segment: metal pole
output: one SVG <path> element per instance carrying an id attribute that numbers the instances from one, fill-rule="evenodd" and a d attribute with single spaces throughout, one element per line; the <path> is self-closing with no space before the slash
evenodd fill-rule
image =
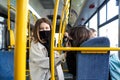
<path id="1" fill-rule="evenodd" d="M 26 75 L 25 77 L 26 73 L 26 35 L 27 27 L 27 23 L 28 17 L 27 19 L 28 15 L 28 0 L 17 0 L 16 11 L 16 28 L 15 26 L 16 31 L 15 44 L 15 52 L 14 56 L 15 54 L 14 59 L 14 63 L 15 61 L 14 68 L 15 68 L 14 71 L 14 77 L 15 75 L 14 80 L 26 80 Z"/>
<path id="2" fill-rule="evenodd" d="M 118 15 L 119 13 L 118 18 L 118 47 L 120 47 L 120 0 L 118 0 L 119 5 L 118 10 L 119 12 Z M 120 60 L 120 51 L 118 51 L 118 57 Z"/>
<path id="3" fill-rule="evenodd" d="M 54 39 L 56 27 L 56 19 L 58 11 L 59 1 L 60 0 L 54 0 L 56 1 L 55 5 L 54 10 L 53 22 L 52 26 L 53 30 L 52 30 L 51 43 L 51 80 L 55 80 L 55 72 L 54 59 Z"/>
<path id="4" fill-rule="evenodd" d="M 8 12 L 8 19 L 7 20 L 8 30 L 10 30 L 10 0 L 7 0 Z"/>
<path id="5" fill-rule="evenodd" d="M 59 34 L 58 43 L 58 47 L 62 46 L 61 45 L 61 34 L 63 22 L 64 16 L 65 6 L 66 8 L 65 4 L 62 11 L 62 17 L 61 15 L 60 23 Z"/>

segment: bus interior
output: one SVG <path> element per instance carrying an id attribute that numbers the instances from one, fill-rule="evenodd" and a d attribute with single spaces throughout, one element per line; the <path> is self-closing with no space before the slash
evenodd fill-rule
<path id="1" fill-rule="evenodd" d="M 62 34 L 61 39 L 63 38 L 64 32 L 70 29 L 71 27 L 80 25 L 84 25 L 88 28 L 94 28 L 97 32 L 97 36 L 101 37 L 103 36 L 109 38 L 110 42 L 110 47 L 114 47 L 112 48 L 107 48 L 107 50 L 110 50 L 110 55 L 114 54 L 116 55 L 118 59 L 120 59 L 119 50 L 120 50 L 119 45 L 120 47 L 120 1 L 118 0 L 21 0 L 21 2 L 18 1 L 20 0 L 0 0 L 0 53 L 1 57 L 5 56 L 5 55 L 1 55 L 1 53 L 11 53 L 11 51 L 14 52 L 16 38 L 15 36 L 17 35 L 16 32 L 17 21 L 18 19 L 15 18 L 18 17 L 18 18 L 24 16 L 16 12 L 20 10 L 16 10 L 19 9 L 21 10 L 22 6 L 18 6 L 19 4 L 25 6 L 25 4 L 29 4 L 27 6 L 28 14 L 24 14 L 27 19 L 27 24 L 23 32 L 19 33 L 19 35 L 23 35 L 20 33 L 26 33 L 26 41 L 25 46 L 26 52 L 26 59 L 23 64 L 26 63 L 25 66 L 26 67 L 25 71 L 21 72 L 21 74 L 25 74 L 26 77 L 23 79 L 18 79 L 16 78 L 15 80 L 32 80 L 30 79 L 29 68 L 29 58 L 30 40 L 32 35 L 32 31 L 34 27 L 36 20 L 41 18 L 44 17 L 49 19 L 53 24 L 55 31 L 53 40 L 55 41 L 54 46 L 55 47 L 57 48 L 58 46 L 61 47 L 62 42 L 59 42 L 60 38 L 59 35 Z M 66 64 L 62 64 L 65 78 L 65 80 L 72 80 L 72 75 L 68 73 L 67 65 Z M 12 68 L 13 66 L 14 58 L 13 56 L 11 61 L 13 61 L 9 63 L 12 64 Z M 1 61 L 8 58 L 7 54 L 6 57 L 0 59 Z M 20 39 L 18 44 L 21 43 Z M 18 47 L 21 48 L 21 49 L 18 50 L 22 50 L 22 48 L 23 47 Z M 13 72 L 11 72 L 11 73 L 13 77 Z M 9 78 L 8 80 L 13 80 Z M 54 80 L 54 78 L 50 79 L 53 80 Z M 6 80 L 8 79 L 4 79 L 2 80 Z M 19 66 L 22 65 L 21 63 Z M 1 62 L 0 65 L 2 65 Z M 2 74 L 1 71 L 0 74 Z M 67 49 L 62 49 L 65 50 Z M 57 7 L 58 5 L 58 9 Z M 61 32 L 60 30 L 61 28 Z M 1 68 L 0 71 L 2 68 L 0 67 Z"/>

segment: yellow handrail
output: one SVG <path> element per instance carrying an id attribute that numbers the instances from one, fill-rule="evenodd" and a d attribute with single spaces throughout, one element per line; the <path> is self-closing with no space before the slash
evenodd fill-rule
<path id="1" fill-rule="evenodd" d="M 15 11 L 17 10 L 12 6 L 10 4 L 10 8 Z"/>
<path id="2" fill-rule="evenodd" d="M 63 24 L 62 33 L 62 37 L 61 37 L 62 39 L 67 25 L 68 20 L 69 8 L 70 4 L 70 0 L 67 0 L 66 9 L 65 8 L 66 12 L 65 10 L 65 16 Z M 61 43 L 63 42 L 62 40 Z"/>
<path id="3" fill-rule="evenodd" d="M 26 35 L 27 27 L 27 23 L 28 17 L 27 19 L 28 15 L 27 17 L 28 13 L 28 0 L 17 0 L 16 11 L 16 23 L 15 21 L 16 27 L 15 26 L 16 31 L 15 29 L 16 32 L 15 47 L 14 66 L 15 70 L 14 68 L 14 80 L 26 80 L 26 75 L 25 77 L 26 73 Z"/>
<path id="4" fill-rule="evenodd" d="M 64 13 L 66 5 L 65 7 L 65 4 L 62 10 L 62 13 L 60 21 L 60 25 L 58 38 L 58 45 L 60 48 L 61 44 L 61 34 L 63 21 L 64 17 Z"/>
<path id="5" fill-rule="evenodd" d="M 95 51 L 93 50 L 98 51 L 119 51 L 120 49 L 120 48 L 110 47 L 54 47 L 54 50 L 61 51 L 61 50 L 68 51 Z"/>
<path id="6" fill-rule="evenodd" d="M 65 15 L 65 12 L 68 11 L 69 5 L 70 5 L 70 0 L 64 0 L 64 6 L 62 12 L 61 20 L 60 20 L 59 38 L 58 38 L 58 46 L 60 47 L 62 43 L 62 40 L 61 39 L 63 38 L 64 32 L 66 28 L 66 26 L 65 26 L 66 22 L 63 21 L 66 21 L 65 17 L 68 16 L 68 14 L 67 15 Z M 67 10 L 65 11 L 65 10 Z M 67 13 L 68 13 L 68 12 Z M 64 28 L 65 27 L 65 28 Z"/>
<path id="7" fill-rule="evenodd" d="M 37 20 L 36 16 L 32 13 L 32 14 L 34 21 L 34 25 Z"/>
<path id="8" fill-rule="evenodd" d="M 55 6 L 54 9 L 54 13 L 52 26 L 52 30 L 51 43 L 51 80 L 55 80 L 55 73 L 54 75 L 55 70 L 53 69 L 55 69 L 54 62 L 54 49 L 53 51 L 54 45 L 54 39 L 56 27 L 56 20 L 58 11 L 59 1 L 60 0 L 56 0 Z"/>
<path id="9" fill-rule="evenodd" d="M 10 30 L 10 0 L 7 0 L 8 12 L 8 19 L 7 20 L 8 30 Z"/>

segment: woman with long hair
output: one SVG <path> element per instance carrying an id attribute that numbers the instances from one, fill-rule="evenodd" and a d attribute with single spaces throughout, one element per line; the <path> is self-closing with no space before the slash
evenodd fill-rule
<path id="1" fill-rule="evenodd" d="M 50 50 L 51 35 L 51 31 L 52 29 L 51 24 L 49 20 L 45 18 L 40 18 L 42 19 L 39 19 L 36 21 L 33 33 L 33 40 L 31 41 L 30 54 L 30 58 L 29 56 L 30 61 L 29 64 L 30 68 L 30 72 L 32 80 L 49 80 L 51 76 L 50 75 L 50 52 L 51 48 Z M 60 64 L 63 62 L 64 62 L 65 56 L 65 54 L 59 55 L 60 54 L 55 51 L 55 64 L 56 70 L 57 80 L 64 80 L 63 72 Z"/>
<path id="2" fill-rule="evenodd" d="M 79 26 L 71 28 L 68 32 L 69 33 L 68 44 L 67 42 L 66 46 L 73 47 L 79 47 L 83 42 L 88 40 L 90 38 L 90 34 L 91 35 L 89 30 L 84 26 Z M 73 80 L 76 80 L 76 55 L 77 51 L 68 51 L 67 53 L 66 60 L 69 72 L 70 73 L 73 75 Z"/>

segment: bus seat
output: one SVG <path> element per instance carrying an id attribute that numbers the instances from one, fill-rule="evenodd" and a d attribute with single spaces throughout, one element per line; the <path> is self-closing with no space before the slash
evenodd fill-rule
<path id="1" fill-rule="evenodd" d="M 93 54 L 86 52 L 88 53 L 84 53 L 78 52 L 77 55 L 77 67 L 76 67 L 77 69 L 76 80 L 108 80 L 109 76 L 109 52 L 111 51 L 107 51 L 107 54 L 99 53 L 93 53 L 95 54 L 91 53 Z M 108 38 L 104 37 L 96 37 L 98 38 L 94 38 L 87 41 L 80 45 L 82 47 L 110 47 L 110 42 Z"/>
<path id="2" fill-rule="evenodd" d="M 14 80 L 14 51 L 10 50 L 12 51 L 0 51 L 0 80 Z"/>

